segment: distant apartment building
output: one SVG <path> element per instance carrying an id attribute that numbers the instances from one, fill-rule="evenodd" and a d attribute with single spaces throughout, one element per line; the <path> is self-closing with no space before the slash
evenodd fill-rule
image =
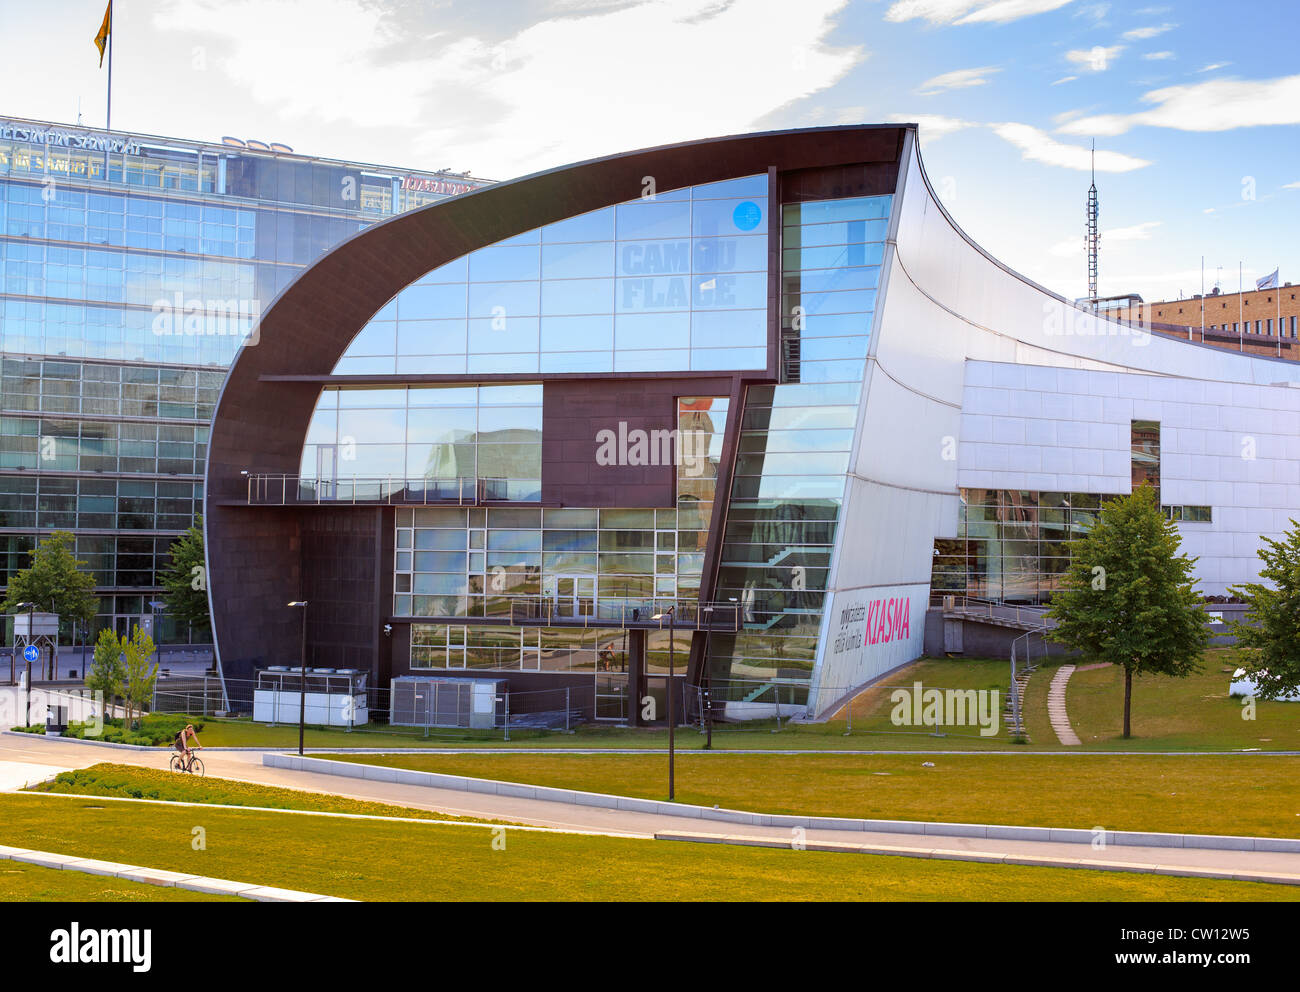
<path id="1" fill-rule="evenodd" d="M 1135 296 L 1130 303 L 1107 312 L 1116 319 L 1142 322 L 1150 325 L 1153 332 L 1236 351 L 1295 360 L 1300 357 L 1300 288 L 1286 283 L 1277 288 L 1229 294 L 1216 290 L 1204 296 L 1148 303 Z"/>

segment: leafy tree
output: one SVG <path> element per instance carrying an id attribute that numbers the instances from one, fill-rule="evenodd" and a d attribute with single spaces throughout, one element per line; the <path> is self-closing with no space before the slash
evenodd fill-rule
<path id="1" fill-rule="evenodd" d="M 93 623 L 100 603 L 94 593 L 95 577 L 83 569 L 88 563 L 76 558 L 73 552 L 75 537 L 68 531 L 56 531 L 28 552 L 32 563 L 11 577 L 1 609 L 7 613 L 16 613 L 19 602 L 34 602 L 38 612 L 56 613 L 67 619 L 77 619 L 89 625 Z"/>
<path id="2" fill-rule="evenodd" d="M 1176 527 L 1160 510 L 1154 488 L 1144 485 L 1128 496 L 1106 502 L 1089 534 L 1074 544 L 1071 563 L 1064 576 L 1062 589 L 1053 598 L 1047 614 L 1058 622 L 1046 637 L 1097 659 L 1125 668 L 1123 737 L 1130 738 L 1133 675 L 1151 674 L 1184 677 L 1198 670 L 1209 636 L 1193 576 L 1195 559 L 1179 552 L 1181 541 Z"/>
<path id="3" fill-rule="evenodd" d="M 92 665 L 84 680 L 86 687 L 92 691 L 101 691 L 111 707 L 115 706 L 117 698 L 124 693 L 126 678 L 126 668 L 123 658 L 123 645 L 111 628 L 104 628 L 100 632 L 94 648 Z M 106 713 L 111 713 L 111 709 L 106 709 Z"/>
<path id="4" fill-rule="evenodd" d="M 170 546 L 170 563 L 158 576 L 166 591 L 164 596 L 169 612 L 178 622 L 190 625 L 196 631 L 207 632 L 210 628 L 210 620 L 206 581 L 206 560 L 201 516 L 191 527 Z"/>
<path id="5" fill-rule="evenodd" d="M 126 726 L 136 726 L 143 714 L 145 703 L 151 700 L 158 673 L 158 665 L 153 660 L 155 644 L 151 636 L 143 631 L 137 623 L 134 628 L 131 639 L 121 638 L 121 647 L 125 665 L 124 692 L 127 704 Z"/>
<path id="6" fill-rule="evenodd" d="M 1233 629 L 1239 646 L 1244 649 L 1245 666 L 1253 676 L 1260 698 L 1275 698 L 1300 691 L 1300 524 L 1291 518 L 1291 527 L 1279 542 L 1265 537 L 1257 554 L 1263 563 L 1259 576 L 1271 584 L 1249 583 L 1229 589 L 1249 606 L 1242 622 L 1234 622 Z"/>

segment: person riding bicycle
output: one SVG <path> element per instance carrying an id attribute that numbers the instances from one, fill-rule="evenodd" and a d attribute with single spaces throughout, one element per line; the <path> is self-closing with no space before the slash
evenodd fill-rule
<path id="1" fill-rule="evenodd" d="M 174 745 L 176 749 L 183 756 L 187 769 L 190 765 L 193 752 L 188 741 L 192 740 L 195 748 L 201 749 L 202 747 L 192 724 L 188 724 L 175 736 Z"/>

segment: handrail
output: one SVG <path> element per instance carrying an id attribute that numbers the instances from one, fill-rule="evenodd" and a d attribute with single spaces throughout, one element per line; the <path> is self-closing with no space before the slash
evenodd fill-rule
<path id="1" fill-rule="evenodd" d="M 540 501 L 541 479 L 513 479 L 494 477 L 430 477 L 396 478 L 392 476 L 355 476 L 324 479 L 287 473 L 248 473 L 246 502 L 250 505 L 382 504 L 406 506 L 448 505 L 471 506 L 487 502 L 531 503 Z"/>

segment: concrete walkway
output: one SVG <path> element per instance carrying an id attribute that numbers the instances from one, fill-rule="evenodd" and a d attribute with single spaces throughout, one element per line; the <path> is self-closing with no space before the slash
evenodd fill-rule
<path id="1" fill-rule="evenodd" d="M 1061 744 L 1065 746 L 1081 746 L 1081 741 L 1070 725 L 1066 708 L 1066 690 L 1069 680 L 1075 669 L 1075 665 L 1062 665 L 1055 674 L 1049 687 L 1048 698 L 1048 713 L 1052 728 Z"/>
<path id="2" fill-rule="evenodd" d="M 726 836 L 736 834 L 735 825 L 682 815 L 652 814 L 558 802 L 336 776 L 262 766 L 261 752 L 207 752 L 204 757 L 209 776 L 337 795 L 478 819 L 502 820 L 546 827 L 633 836 L 675 832 Z M 1079 842 L 958 837 L 944 837 L 942 847 L 955 857 L 963 852 L 1017 858 L 1050 858 L 1054 861 L 1103 858 L 1115 870 L 1173 873 L 1183 870 L 1300 877 L 1300 854 L 1259 851 L 1230 851 L 1201 848 L 1158 848 L 1107 844 L 1102 848 Z M 11 760 L 61 767 L 84 767 L 108 760 L 147 767 L 166 768 L 169 754 L 105 749 L 77 741 L 0 735 L 0 762 Z M 744 833 L 794 847 L 793 840 L 911 849 L 918 847 L 917 834 L 835 829 L 808 829 L 798 833 L 787 827 L 746 826 Z"/>
<path id="3" fill-rule="evenodd" d="M 93 875 L 106 876 L 165 887 L 174 887 L 207 894 L 232 895 L 260 902 L 285 902 L 306 903 L 355 901 L 305 892 L 163 870 L 0 845 L 0 860 L 10 860 L 44 867 Z"/>

